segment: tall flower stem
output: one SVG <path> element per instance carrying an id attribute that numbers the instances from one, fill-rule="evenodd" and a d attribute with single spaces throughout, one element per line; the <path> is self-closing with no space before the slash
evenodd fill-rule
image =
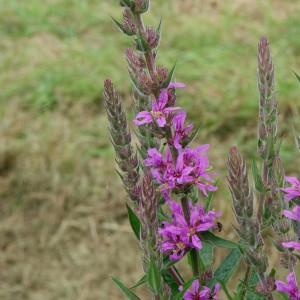
<path id="1" fill-rule="evenodd" d="M 202 278 L 202 271 L 200 265 L 200 260 L 199 253 L 197 249 L 191 249 L 189 253 L 190 253 L 191 262 L 193 275 L 194 277 L 198 278 L 200 286 L 203 285 Z M 185 195 L 184 197 L 181 198 L 181 204 L 183 211 L 184 216 L 187 223 L 190 224 L 190 211 L 188 199 Z"/>

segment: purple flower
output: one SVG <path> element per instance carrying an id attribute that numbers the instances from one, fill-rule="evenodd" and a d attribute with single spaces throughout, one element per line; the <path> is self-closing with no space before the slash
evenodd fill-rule
<path id="1" fill-rule="evenodd" d="M 277 291 L 283 292 L 289 295 L 289 299 L 294 300 L 300 300 L 300 291 L 297 285 L 295 278 L 295 274 L 292 272 L 287 276 L 286 281 L 287 279 L 287 284 L 284 283 L 284 282 L 277 280 L 276 279 L 276 283 Z"/>
<path id="2" fill-rule="evenodd" d="M 300 219 L 300 206 L 294 206 L 292 210 L 294 212 L 292 212 L 288 210 L 283 210 L 283 214 L 287 217 L 294 220 L 299 221 Z"/>
<path id="3" fill-rule="evenodd" d="M 203 288 L 199 293 L 199 282 L 200 281 L 196 280 L 192 283 L 191 290 L 186 291 L 183 297 L 184 300 L 202 300 L 217 299 L 222 300 L 219 298 L 213 298 L 216 296 L 220 289 L 220 284 L 218 283 L 215 285 L 214 292 L 209 288 L 205 286 L 203 286 Z M 178 289 L 181 290 L 183 289 L 182 286 Z"/>
<path id="4" fill-rule="evenodd" d="M 175 148 L 178 149 L 182 149 L 181 140 L 187 140 L 188 138 L 188 132 L 190 132 L 193 128 L 193 124 L 191 124 L 184 128 L 184 124 L 186 116 L 186 112 L 185 111 L 181 111 L 175 115 L 173 119 L 174 135 L 174 139 L 173 143 Z"/>
<path id="5" fill-rule="evenodd" d="M 183 162 L 183 153 L 180 153 L 177 159 L 175 168 L 170 166 L 167 170 L 167 180 L 176 182 L 179 184 L 183 184 L 183 183 L 191 181 L 191 179 L 192 177 L 188 175 L 195 169 L 193 167 L 185 166 Z"/>
<path id="6" fill-rule="evenodd" d="M 173 161 L 170 148 L 166 148 L 166 159 L 156 148 L 148 149 L 148 158 L 144 160 L 145 165 L 153 167 L 151 170 L 153 176 L 160 185 L 160 189 L 163 193 L 166 200 L 170 200 L 169 195 L 169 190 L 177 188 L 177 191 L 184 190 L 195 184 L 207 197 L 207 191 L 214 191 L 218 189 L 205 181 L 215 182 L 209 176 L 216 176 L 216 174 L 208 174 L 207 171 L 210 168 L 208 158 L 204 152 L 209 148 L 208 144 L 197 147 L 196 149 L 186 148 L 180 151 L 175 164 Z"/>
<path id="7" fill-rule="evenodd" d="M 202 153 L 206 152 L 209 148 L 209 144 L 205 144 L 195 148 L 197 149 L 186 148 L 183 153 L 183 161 L 186 166 L 192 166 L 194 169 L 192 174 L 190 178 L 191 183 L 196 185 L 202 192 L 207 197 L 207 191 L 214 191 L 218 189 L 204 181 L 203 182 L 203 177 L 207 181 L 214 182 L 210 176 L 217 176 L 217 174 L 208 174 L 207 172 L 210 168 L 209 161 L 207 155 Z"/>
<path id="8" fill-rule="evenodd" d="M 300 197 L 300 184 L 297 178 L 295 177 L 285 177 L 285 180 L 291 184 L 293 186 L 291 187 L 285 188 L 281 188 L 281 190 L 285 192 L 284 199 L 288 201 L 296 197 Z"/>
<path id="9" fill-rule="evenodd" d="M 300 243 L 293 241 L 291 241 L 286 243 L 284 242 L 283 241 L 282 246 L 286 248 L 292 248 L 298 250 L 299 256 L 300 254 Z"/>
<path id="10" fill-rule="evenodd" d="M 173 234 L 167 230 L 170 225 L 169 223 L 165 222 L 162 223 L 166 226 L 162 229 L 159 229 L 159 233 L 164 237 L 164 239 L 162 243 L 162 249 L 163 253 L 167 253 L 170 254 L 170 259 L 173 260 L 178 260 L 182 258 L 187 250 L 189 245 L 189 241 L 187 237 L 183 237 L 179 235 Z"/>
<path id="11" fill-rule="evenodd" d="M 190 219 L 189 223 L 185 220 L 181 206 L 177 202 L 173 201 L 169 201 L 170 206 L 172 211 L 172 224 L 166 223 L 168 222 L 163 222 L 164 228 L 159 231 L 163 238 L 163 252 L 169 252 L 172 250 L 178 258 L 178 245 L 181 251 L 180 253 L 180 257 L 184 256 L 184 251 L 186 247 L 198 249 L 202 249 L 202 244 L 197 234 L 198 232 L 205 231 L 212 227 L 215 227 L 215 218 L 221 216 L 222 213 L 218 213 L 211 211 L 205 214 L 204 208 L 198 204 L 194 206 L 189 202 L 190 212 Z M 174 255 L 169 258 L 173 259 Z M 181 244 L 177 244 L 180 242 Z"/>
<path id="12" fill-rule="evenodd" d="M 149 111 L 142 111 L 138 113 L 133 121 L 137 127 L 138 126 L 144 124 L 149 124 L 153 122 L 153 118 L 157 120 L 156 121 L 159 127 L 164 127 L 166 123 L 165 115 L 169 114 L 172 111 L 181 109 L 181 107 L 164 107 L 167 105 L 168 99 L 168 95 L 167 90 L 176 87 L 184 87 L 186 86 L 182 83 L 170 83 L 170 84 L 167 89 L 163 89 L 160 94 L 159 97 L 158 102 L 154 99 L 152 102 L 152 109 L 149 113 Z"/>

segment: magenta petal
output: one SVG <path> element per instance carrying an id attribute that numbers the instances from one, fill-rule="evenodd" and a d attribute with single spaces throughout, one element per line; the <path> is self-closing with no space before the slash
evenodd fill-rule
<path id="1" fill-rule="evenodd" d="M 166 123 L 166 121 L 164 117 L 162 116 L 156 119 L 156 120 L 159 126 L 160 127 L 164 127 Z"/>
<path id="2" fill-rule="evenodd" d="M 162 90 L 159 96 L 159 101 L 158 105 L 159 109 L 157 110 L 162 110 L 160 109 L 164 108 L 167 103 L 168 99 L 168 95 L 166 91 L 167 90 Z"/>
<path id="3" fill-rule="evenodd" d="M 194 245 L 196 249 L 200 249 L 202 248 L 202 244 L 200 240 L 196 234 L 193 234 L 192 237 L 192 244 Z"/>
<path id="4" fill-rule="evenodd" d="M 282 243 L 282 247 L 283 246 L 286 248 L 293 248 L 297 250 L 300 250 L 300 244 L 294 241 L 290 241 L 292 242 Z"/>
<path id="5" fill-rule="evenodd" d="M 196 280 L 192 283 L 192 289 L 195 294 L 198 293 L 199 287 L 199 283 L 198 279 Z"/>
<path id="6" fill-rule="evenodd" d="M 285 180 L 294 186 L 300 186 L 300 184 L 297 178 L 298 177 L 287 177 L 286 175 Z"/>
<path id="7" fill-rule="evenodd" d="M 152 123 L 152 117 L 150 113 L 151 112 L 145 111 L 143 111 L 138 113 L 133 121 L 137 126 L 140 125 L 148 123 Z M 140 119 L 142 120 L 137 120 Z"/>
<path id="8" fill-rule="evenodd" d="M 176 83 L 173 83 L 171 82 L 168 87 L 168 89 L 170 89 L 176 87 L 186 88 L 186 85 L 183 83 L 178 83 L 180 82 Z"/>

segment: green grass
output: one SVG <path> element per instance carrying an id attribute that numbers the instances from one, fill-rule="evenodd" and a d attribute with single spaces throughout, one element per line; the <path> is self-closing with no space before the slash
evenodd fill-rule
<path id="1" fill-rule="evenodd" d="M 130 82 L 125 63 L 124 49 L 131 46 L 131 40 L 123 36 L 113 25 L 109 15 L 121 21 L 121 10 L 116 1 L 102 0 L 76 1 L 66 0 L 38 1 L 9 0 L 0 2 L 0 87 L 0 205 L 1 209 L 0 230 L 0 299 L 120 299 L 121 295 L 108 276 L 112 275 L 129 285 L 138 280 L 141 275 L 136 246 L 127 221 L 125 208 L 126 196 L 115 170 L 114 155 L 110 142 L 102 99 L 103 80 L 111 78 L 122 97 L 130 120 L 132 103 Z M 211 143 L 209 156 L 215 172 L 220 174 L 220 187 L 213 204 L 216 209 L 225 210 L 223 223 L 225 228 L 224 237 L 232 236 L 229 194 L 225 177 L 227 154 L 233 144 L 237 144 L 249 163 L 256 152 L 257 110 L 256 66 L 257 48 L 260 36 L 266 35 L 269 40 L 275 66 L 277 97 L 279 105 L 279 135 L 286 133 L 282 148 L 282 157 L 288 175 L 297 175 L 299 159 L 291 129 L 292 124 L 299 131 L 300 87 L 292 71 L 300 72 L 299 12 L 300 6 L 296 1 L 235 1 L 214 5 L 212 1 L 157 1 L 152 2 L 150 13 L 145 15 L 145 22 L 156 27 L 163 15 L 163 34 L 159 50 L 158 63 L 171 68 L 177 60 L 175 79 L 188 85 L 186 90 L 178 89 L 178 104 L 188 111 L 188 120 L 203 126 L 195 143 Z"/>

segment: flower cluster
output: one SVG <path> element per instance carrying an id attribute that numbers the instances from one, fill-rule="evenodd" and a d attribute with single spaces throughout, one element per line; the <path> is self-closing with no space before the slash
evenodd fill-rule
<path id="1" fill-rule="evenodd" d="M 214 182 L 210 176 L 216 176 L 216 174 L 208 174 L 207 171 L 209 168 L 209 161 L 207 155 L 204 154 L 210 145 L 206 144 L 198 147 L 196 149 L 186 148 L 180 151 L 175 164 L 174 164 L 171 153 L 169 148 L 166 149 L 166 158 L 154 148 L 148 150 L 149 157 L 144 162 L 146 166 L 152 166 L 151 171 L 153 176 L 160 184 L 160 188 L 166 200 L 170 200 L 169 194 L 169 190 L 173 190 L 177 192 L 182 192 L 188 190 L 192 185 L 196 185 L 207 197 L 207 191 L 215 191 L 217 188 L 209 184 L 207 181 Z"/>
<path id="2" fill-rule="evenodd" d="M 215 298 L 215 297 L 218 293 L 220 289 L 220 284 L 218 283 L 216 283 L 214 290 L 214 292 L 209 288 L 205 286 L 199 291 L 199 282 L 200 281 L 196 280 L 192 283 L 192 288 L 186 292 L 185 293 L 183 297 L 184 300 L 197 300 L 195 299 L 204 300 L 208 300 L 212 299 L 221 300 L 221 298 Z M 180 287 L 180 290 L 182 290 L 182 287 Z"/>
<path id="3" fill-rule="evenodd" d="M 164 228 L 159 229 L 159 233 L 161 234 L 163 238 L 162 249 L 164 253 L 170 254 L 170 259 L 175 260 L 179 259 L 191 248 L 200 249 L 202 248 L 202 244 L 197 234 L 198 233 L 209 229 L 218 227 L 215 224 L 215 218 L 220 216 L 223 214 L 221 212 L 217 212 L 211 211 L 205 213 L 204 208 L 198 204 L 193 205 L 189 201 L 190 215 L 190 219 L 188 223 L 185 219 L 181 205 L 174 201 L 169 202 L 172 213 L 172 220 L 171 224 L 165 221 L 163 221 Z"/>

